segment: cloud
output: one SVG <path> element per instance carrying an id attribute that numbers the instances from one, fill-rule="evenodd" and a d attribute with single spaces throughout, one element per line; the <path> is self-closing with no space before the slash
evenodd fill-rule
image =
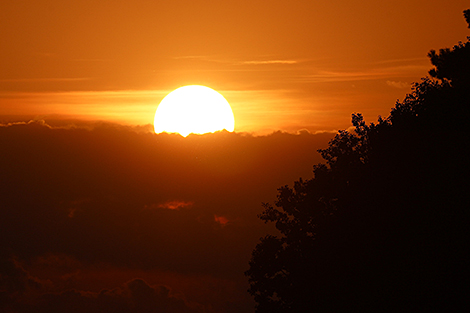
<path id="1" fill-rule="evenodd" d="M 211 306 L 188 300 L 181 292 L 174 292 L 169 286 L 156 284 L 152 285 L 140 278 L 135 278 L 117 287 L 95 291 L 76 289 L 57 291 L 57 286 L 50 281 L 42 281 L 25 270 L 16 258 L 10 258 L 0 257 L 0 301 L 0 311 L 20 313 L 33 312 L 48 312 L 52 313 L 65 312 L 124 312 L 128 313 L 139 312 L 169 312 L 178 313 L 215 312 Z M 70 267 L 77 261 L 63 255 L 50 255 L 44 258 L 39 259 L 37 264 L 51 266 L 56 265 Z"/>
<path id="2" fill-rule="evenodd" d="M 398 63 L 397 65 L 386 66 L 382 66 L 375 68 L 371 68 L 363 70 L 353 70 L 349 71 L 337 70 L 317 70 L 312 74 L 304 75 L 300 75 L 299 78 L 301 81 L 314 82 L 335 82 L 358 81 L 373 80 L 396 77 L 409 77 L 411 80 L 427 71 L 428 67 L 427 65 L 415 64 L 407 64 L 404 59 L 401 63 L 399 59 L 394 61 L 386 62 L 380 62 L 377 64 Z"/>
<path id="3" fill-rule="evenodd" d="M 15 296 L 15 295 L 22 294 L 30 290 L 36 290 L 41 289 L 43 285 L 41 281 L 37 277 L 33 277 L 30 273 L 26 271 L 16 258 L 9 258 L 0 255 L 0 292 L 6 292 L 7 294 Z"/>
<path id="4" fill-rule="evenodd" d="M 386 71 L 361 71 L 351 72 L 329 71 L 320 71 L 316 74 L 301 76 L 302 80 L 314 82 L 335 82 L 352 81 L 373 80 L 389 76 L 391 74 Z"/>
<path id="5" fill-rule="evenodd" d="M 224 226 L 229 222 L 228 218 L 227 218 L 224 216 L 222 216 L 214 215 L 214 220 L 222 226 Z"/>
<path id="6" fill-rule="evenodd" d="M 150 272 L 177 273 L 180 281 L 184 278 L 197 286 L 185 294 L 191 301 L 210 305 L 221 312 L 230 298 L 233 306 L 243 308 L 233 312 L 244 312 L 253 304 L 246 292 L 247 285 L 244 274 L 255 242 L 271 228 L 256 217 L 262 210 L 261 202 L 275 201 L 277 187 L 292 183 L 300 177 L 307 178 L 312 177 L 312 166 L 322 160 L 316 150 L 327 146 L 332 134 L 311 134 L 307 132 L 292 134 L 279 132 L 264 136 L 224 132 L 184 138 L 176 135 L 135 132 L 133 128 L 110 124 L 98 124 L 94 127 L 52 127 L 40 123 L 10 124 L 0 128 L 1 157 L 0 172 L 2 218 L 0 222 L 0 244 L 9 257 L 16 254 L 27 271 L 42 273 L 41 279 L 55 281 L 48 300 L 55 305 L 65 299 L 94 305 L 99 290 L 105 287 L 109 290 L 123 282 L 114 281 L 121 271 L 138 271 L 146 281 Z M 107 270 L 95 270 L 93 277 L 85 274 L 104 266 L 116 269 L 108 280 L 100 279 Z M 159 284 L 185 286 L 177 280 L 155 279 Z M 213 284 L 221 281 L 233 288 L 219 290 Z M 160 294 L 153 286 L 153 300 Z M 129 286 L 118 290 L 129 292 Z M 23 286 L 27 280 L 18 278 Z M 72 286 L 76 291 L 66 293 Z M 203 295 L 197 290 L 208 290 Z M 225 227 L 213 227 L 217 223 Z"/>
<path id="7" fill-rule="evenodd" d="M 46 116 L 52 119 L 78 119 L 95 122 L 99 120 L 118 122 L 122 121 L 128 124 L 140 125 L 147 124 L 153 120 L 158 102 L 172 90 L 123 90 L 119 91 L 98 91 L 46 92 L 0 92 L 0 115 L 5 116 L 23 115 L 25 111 L 31 116 Z"/>
<path id="8" fill-rule="evenodd" d="M 415 65 L 417 63 L 429 63 L 429 59 L 425 57 L 417 57 L 413 58 L 409 58 L 393 59 L 389 59 L 376 62 L 374 63 L 379 64 L 391 64 L 395 63 L 396 64 L 404 64 L 408 63 L 408 64 L 412 63 L 412 65 Z"/>
<path id="9" fill-rule="evenodd" d="M 124 312 L 173 312 L 177 313 L 204 312 L 211 312 L 210 308 L 206 308 L 197 303 L 189 302 L 180 294 L 174 294 L 171 289 L 166 286 L 150 285 L 142 279 L 136 278 L 126 283 L 121 287 L 110 290 L 103 290 L 97 295 L 90 295 L 95 299 L 96 307 L 101 309 L 106 307 L 110 308 L 101 311 L 110 312 L 112 308 L 119 306 L 124 306 Z"/>
<path id="10" fill-rule="evenodd" d="M 285 64 L 287 65 L 300 63 L 296 60 L 284 60 L 280 59 L 278 60 L 270 60 L 254 61 L 256 60 L 250 61 L 245 61 L 241 63 L 243 64 L 254 65 L 258 65 L 277 64 Z"/>
<path id="11" fill-rule="evenodd" d="M 409 83 L 398 81 L 393 81 L 387 80 L 386 83 L 388 86 L 401 89 L 405 88 L 409 88 L 411 85 Z"/>
<path id="12" fill-rule="evenodd" d="M 69 290 L 58 293 L 45 293 L 41 295 L 37 305 L 24 305 L 17 313 L 26 312 L 30 312 L 28 310 L 46 311 L 51 313 L 66 312 L 121 312 L 125 313 L 156 312 L 190 313 L 203 312 L 213 312 L 211 309 L 197 303 L 188 301 L 180 294 L 174 294 L 168 287 L 160 285 L 150 285 L 140 278 L 136 278 L 114 289 L 97 292 L 77 290 Z"/>
<path id="13" fill-rule="evenodd" d="M 193 202 L 187 201 L 179 201 L 175 200 L 177 201 L 168 201 L 162 204 L 160 204 L 156 207 L 161 208 L 173 210 L 181 210 L 179 209 L 184 208 L 191 207 L 193 204 Z"/>
<path id="14" fill-rule="evenodd" d="M 31 78 L 11 79 L 0 79 L 0 82 L 21 82 L 19 83 L 26 82 L 67 82 L 82 81 L 86 81 L 91 80 L 94 78 L 90 78 L 86 77 L 88 78 Z"/>
<path id="15" fill-rule="evenodd" d="M 7 127 L 15 125 L 21 125 L 32 124 L 36 124 L 47 127 L 51 127 L 42 119 L 34 119 L 27 122 L 22 121 L 18 122 L 0 123 L 0 127 Z"/>

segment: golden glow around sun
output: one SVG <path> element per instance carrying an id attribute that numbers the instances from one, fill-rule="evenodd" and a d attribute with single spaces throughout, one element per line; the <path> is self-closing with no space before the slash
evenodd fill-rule
<path id="1" fill-rule="evenodd" d="M 234 116 L 231 107 L 225 98 L 218 92 L 208 87 L 197 85 L 189 85 L 177 89 L 168 94 L 160 103 L 156 111 L 154 122 L 154 129 L 156 133 L 160 133 L 164 132 L 171 133 L 178 133 L 185 137 L 190 133 L 201 134 L 223 130 L 234 131 Z"/>

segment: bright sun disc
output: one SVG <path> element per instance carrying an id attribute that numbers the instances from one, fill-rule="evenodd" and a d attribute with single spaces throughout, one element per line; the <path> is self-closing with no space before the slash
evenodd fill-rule
<path id="1" fill-rule="evenodd" d="M 155 113 L 154 126 L 155 133 L 160 133 L 164 132 L 171 133 L 178 133 L 185 137 L 190 133 L 201 134 L 223 130 L 234 131 L 234 116 L 231 108 L 227 100 L 218 92 L 208 87 L 197 85 L 191 85 L 178 88 L 167 95 L 160 103 Z"/>

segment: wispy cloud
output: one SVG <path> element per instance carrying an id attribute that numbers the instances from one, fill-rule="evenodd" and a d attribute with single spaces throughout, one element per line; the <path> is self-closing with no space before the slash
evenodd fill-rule
<path id="1" fill-rule="evenodd" d="M 98 58 L 76 58 L 78 59 L 73 59 L 73 61 L 80 62 L 110 62 L 114 61 L 112 59 Z"/>
<path id="2" fill-rule="evenodd" d="M 21 78 L 17 79 L 1 79 L 0 82 L 58 82 L 77 81 L 84 81 L 91 80 L 94 78 Z"/>
<path id="3" fill-rule="evenodd" d="M 168 201 L 162 204 L 159 204 L 158 207 L 159 208 L 174 210 L 180 210 L 180 209 L 189 207 L 193 205 L 193 202 L 187 201 L 181 201 L 178 200 L 174 201 Z"/>
<path id="4" fill-rule="evenodd" d="M 399 65 L 395 66 L 385 67 L 361 71 L 345 71 L 323 70 L 318 71 L 313 74 L 300 76 L 300 79 L 309 82 L 330 82 L 353 81 L 358 81 L 382 79 L 386 78 L 397 77 L 403 78 L 404 77 L 415 77 L 426 71 L 430 67 L 422 65 Z"/>
<path id="5" fill-rule="evenodd" d="M 387 72 L 377 71 L 366 72 L 366 71 L 349 72 L 329 71 L 319 71 L 318 73 L 309 75 L 301 76 L 301 79 L 312 82 L 330 82 L 351 81 L 368 80 L 372 80 L 386 77 L 391 74 Z"/>
<path id="6" fill-rule="evenodd" d="M 410 87 L 410 84 L 406 82 L 397 81 L 393 81 L 387 80 L 386 83 L 388 86 L 401 89 Z"/>
<path id="7" fill-rule="evenodd" d="M 214 215 L 214 218 L 215 222 L 219 223 L 221 226 L 225 226 L 229 221 L 228 218 L 227 218 L 223 216 Z"/>
<path id="8" fill-rule="evenodd" d="M 257 60 L 247 61 L 241 62 L 241 64 L 257 65 L 276 64 L 284 64 L 288 65 L 291 64 L 295 64 L 300 63 L 296 60 L 285 60 L 280 59 L 276 60 L 263 60 L 255 61 Z"/>
<path id="9" fill-rule="evenodd" d="M 206 55 L 186 55 L 184 56 L 173 56 L 172 59 L 177 59 L 175 60 L 182 59 L 209 59 L 210 57 Z"/>
<path id="10" fill-rule="evenodd" d="M 410 63 L 410 62 L 414 64 L 418 62 L 418 63 L 422 63 L 424 62 L 429 63 L 429 62 L 428 58 L 422 57 L 417 57 L 413 58 L 409 58 L 395 59 L 382 60 L 374 63 L 377 64 L 384 64 L 403 63 Z"/>
<path id="11" fill-rule="evenodd" d="M 160 100 L 172 90 L 122 90 L 120 91 L 84 91 L 62 92 L 0 92 L 0 115 L 24 115 L 25 111 L 27 116 L 49 116 L 53 115 L 68 116 L 73 116 L 79 119 L 112 121 L 127 124 L 142 125 L 150 123 L 153 121 L 154 114 Z"/>

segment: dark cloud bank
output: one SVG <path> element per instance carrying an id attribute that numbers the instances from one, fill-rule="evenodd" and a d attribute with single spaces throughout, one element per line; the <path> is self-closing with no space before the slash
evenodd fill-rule
<path id="1" fill-rule="evenodd" d="M 253 310 L 253 303 L 246 291 L 248 285 L 243 273 L 247 268 L 251 252 L 258 240 L 273 226 L 263 224 L 256 216 L 262 211 L 261 202 L 273 201 L 278 187 L 292 183 L 300 177 L 311 178 L 313 164 L 322 162 L 316 149 L 326 147 L 332 134 L 293 134 L 279 133 L 261 137 L 227 132 L 183 138 L 176 135 L 144 133 L 116 125 L 101 125 L 92 129 L 78 128 L 53 128 L 40 122 L 0 126 L 0 179 L 1 187 L 0 208 L 2 216 L 0 220 L 1 263 L 0 270 L 0 307 L 8 312 L 248 312 Z"/>

